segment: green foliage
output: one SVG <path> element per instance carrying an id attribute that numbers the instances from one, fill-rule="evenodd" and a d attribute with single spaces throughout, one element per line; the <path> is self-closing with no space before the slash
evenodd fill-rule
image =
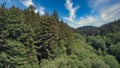
<path id="1" fill-rule="evenodd" d="M 55 11 L 50 16 L 46 11 L 46 14 L 42 16 L 38 15 L 40 14 L 33 11 L 35 10 L 34 6 L 30 6 L 24 10 L 20 10 L 20 9 L 13 6 L 10 8 L 5 8 L 4 4 L 2 4 L 0 8 L 0 68 L 119 68 L 120 66 L 120 65 L 117 61 L 117 59 L 120 63 L 120 44 L 120 40 L 119 38 L 120 34 L 119 32 L 111 33 L 104 35 L 99 35 L 101 34 L 98 28 L 90 27 L 86 28 L 91 31 L 86 31 L 84 32 L 88 35 L 84 36 L 80 35 L 79 34 L 74 32 L 73 29 L 68 26 L 65 22 L 61 21 L 59 21 L 59 17 L 57 13 L 57 11 Z M 116 28 L 112 30 L 115 31 L 120 28 L 116 27 Z M 93 29 L 92 30 L 88 29 L 89 28 Z M 111 54 L 115 56 L 108 55 Z M 94 34 L 92 33 L 95 32 Z M 91 35 L 93 36 L 88 36 Z"/>
<path id="2" fill-rule="evenodd" d="M 53 16 L 56 20 L 57 22 L 59 19 L 59 17 L 57 11 L 54 11 L 52 15 L 52 18 Z"/>
<path id="3" fill-rule="evenodd" d="M 110 68 L 109 65 L 106 65 L 103 60 L 99 59 L 93 59 L 92 64 L 92 68 Z"/>
<path id="4" fill-rule="evenodd" d="M 117 20 L 104 25 L 99 28 L 100 30 L 100 34 L 104 35 L 105 33 L 105 35 L 109 33 L 111 33 L 118 32 L 120 29 L 120 20 L 119 19 Z"/>
<path id="5" fill-rule="evenodd" d="M 101 48 L 98 48 L 98 55 L 102 55 L 102 51 Z"/>
<path id="6" fill-rule="evenodd" d="M 100 36 L 89 36 L 88 39 L 88 43 L 94 47 L 94 48 L 98 50 L 100 47 L 102 50 L 102 51 L 106 49 L 106 45 L 104 39 Z"/>
<path id="7" fill-rule="evenodd" d="M 111 68 L 120 68 L 120 65 L 117 61 L 114 56 L 108 55 L 106 55 L 103 59 L 107 65 L 108 64 L 110 67 Z"/>
<path id="8" fill-rule="evenodd" d="M 39 42 L 37 44 L 38 48 L 38 52 L 40 52 L 40 56 L 41 58 L 39 59 L 44 58 L 54 58 L 56 56 L 56 52 L 58 41 L 59 36 L 58 35 L 59 30 L 58 29 L 58 24 L 54 18 L 48 16 L 44 16 L 43 20 L 42 18 L 43 21 L 41 23 L 41 28 L 43 29 L 41 29 L 39 34 L 41 35 L 39 36 L 38 37 Z"/>
<path id="9" fill-rule="evenodd" d="M 74 30 L 82 35 L 91 36 L 92 35 L 96 36 L 97 35 L 105 35 L 109 33 L 111 33 L 118 32 L 120 29 L 120 19 L 117 20 L 112 22 L 111 22 L 107 24 L 105 24 L 99 27 L 91 26 L 85 26 L 77 28 L 78 29 Z"/>
<path id="10" fill-rule="evenodd" d="M 84 68 L 110 68 L 110 66 L 106 64 L 105 63 L 101 58 L 97 56 L 93 56 L 93 57 L 85 59 L 83 62 L 84 66 L 87 66 Z"/>
<path id="11" fill-rule="evenodd" d="M 114 55 L 120 64 L 120 43 L 116 43 L 118 44 L 112 45 L 110 46 L 108 50 L 110 54 Z"/>
<path id="12" fill-rule="evenodd" d="M 120 42 L 120 32 L 116 32 L 114 33 L 110 33 L 105 36 L 108 37 L 110 39 L 110 43 L 111 43 L 115 44 Z"/>
<path id="13" fill-rule="evenodd" d="M 25 22 L 24 15 L 18 8 L 15 8 L 14 6 L 12 7 L 8 10 L 7 10 L 5 14 L 6 14 L 5 19 L 2 19 L 5 21 L 1 22 L 5 25 L 2 27 L 0 27 L 1 30 L 2 28 L 0 35 L 0 50 L 1 48 L 0 52 L 1 56 L 0 54 L 0 63 L 1 67 L 5 68 L 8 67 L 8 68 L 25 67 L 29 66 L 32 67 L 37 67 L 37 60 L 36 53 L 35 49 L 33 45 L 34 41 L 32 38 L 32 34 L 33 34 L 29 27 L 30 26 L 28 26 L 23 22 Z M 5 29 L 2 29 L 3 28 Z"/>
<path id="14" fill-rule="evenodd" d="M 82 35 L 90 36 L 91 35 L 97 35 L 101 32 L 100 31 L 98 27 L 88 26 L 82 26 L 84 27 L 80 27 L 75 30 L 77 32 L 81 34 Z"/>
<path id="15" fill-rule="evenodd" d="M 70 46 L 73 44 L 73 40 L 74 36 L 73 38 L 73 32 L 72 28 L 68 27 L 67 24 L 65 24 L 62 20 L 59 24 L 60 31 L 59 34 L 59 39 L 63 39 L 65 42 L 66 51 L 68 55 L 70 55 L 72 51 L 71 50 L 72 47 Z"/>
<path id="16" fill-rule="evenodd" d="M 67 55 L 62 55 L 60 56 L 55 59 L 51 61 L 50 59 L 50 61 L 46 60 L 41 60 L 43 61 L 40 65 L 40 67 L 45 68 L 84 68 L 84 67 L 81 61 L 79 61 L 79 60 L 72 57 L 68 57 Z"/>

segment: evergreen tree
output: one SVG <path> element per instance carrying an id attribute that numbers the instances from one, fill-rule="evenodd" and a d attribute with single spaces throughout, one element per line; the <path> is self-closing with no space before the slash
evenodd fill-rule
<path id="1" fill-rule="evenodd" d="M 62 21 L 59 23 L 60 33 L 59 31 L 60 39 L 63 39 L 65 41 L 65 45 L 64 46 L 66 47 L 66 51 L 68 55 L 71 54 L 72 50 L 71 52 L 71 46 L 73 42 L 73 33 L 72 35 L 73 32 L 71 28 L 70 27 L 69 28 L 67 24 Z"/>
<path id="2" fill-rule="evenodd" d="M 54 10 L 52 16 L 58 21 L 59 21 L 59 17 L 57 12 L 58 11 Z"/>
<path id="3" fill-rule="evenodd" d="M 33 33 L 28 25 L 25 24 L 25 20 L 24 15 L 18 8 L 15 8 L 14 6 L 12 7 L 5 12 L 6 16 L 5 15 L 6 19 L 6 20 L 3 21 L 5 22 L 1 22 L 5 25 L 3 27 L 5 28 L 3 29 L 2 30 L 0 34 L 0 49 L 3 49 L 0 52 L 0 65 L 2 68 L 11 67 L 9 68 L 24 67 L 29 67 L 29 66 L 33 68 L 36 67 L 37 67 L 37 60 L 36 53 L 35 49 L 33 45 L 34 41 L 32 38 Z M 0 29 L 2 28 L 1 26 Z"/>
<path id="4" fill-rule="evenodd" d="M 36 45 L 38 48 L 39 55 L 38 56 L 39 60 L 41 60 L 43 58 L 54 58 L 56 55 L 57 50 L 55 49 L 57 49 L 58 39 L 58 32 L 59 32 L 58 28 L 58 24 L 55 18 L 51 16 L 49 16 L 46 14 L 42 17 L 41 26 L 40 25 L 41 29 L 38 34 L 37 39 L 38 40 L 36 44 Z"/>

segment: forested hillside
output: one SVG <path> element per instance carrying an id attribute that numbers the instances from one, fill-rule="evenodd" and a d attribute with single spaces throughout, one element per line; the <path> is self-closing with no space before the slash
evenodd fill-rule
<path id="1" fill-rule="evenodd" d="M 35 13 L 34 10 L 35 9 L 32 5 L 27 8 L 23 10 L 13 6 L 10 8 L 6 8 L 4 4 L 3 3 L 0 7 L 0 68 L 120 68 L 120 32 L 118 27 L 117 27 L 119 23 L 117 20 L 118 24 L 116 22 L 114 28 L 114 23 L 112 23 L 113 27 L 109 26 L 116 30 L 111 30 L 108 25 L 102 26 L 100 31 L 105 31 L 105 30 L 109 32 L 100 32 L 96 34 L 92 34 L 88 35 L 86 34 L 82 35 L 74 29 L 68 26 L 64 21 L 60 21 L 59 18 L 57 11 L 54 11 L 51 15 L 46 12 L 42 17 L 39 13 Z M 99 28 L 95 28 L 95 30 L 98 29 Z M 108 27 L 110 31 L 107 30 Z"/>
<path id="2" fill-rule="evenodd" d="M 120 42 L 120 21 L 118 18 L 118 20 L 111 22 L 100 27 L 93 27 L 91 26 L 81 27 L 75 30 L 77 32 L 86 38 L 86 43 L 90 44 L 94 49 L 102 51 L 107 53 L 108 54 L 115 56 L 118 62 L 120 63 L 120 49 L 119 51 L 120 47 L 119 49 L 120 45 L 119 46 Z"/>
<path id="3" fill-rule="evenodd" d="M 87 36 L 92 35 L 105 35 L 109 33 L 111 33 L 120 32 L 120 19 L 119 19 L 117 20 L 116 20 L 112 22 L 105 24 L 100 27 L 91 26 L 87 26 L 76 28 L 78 29 L 74 30 L 82 35 L 89 35 Z"/>

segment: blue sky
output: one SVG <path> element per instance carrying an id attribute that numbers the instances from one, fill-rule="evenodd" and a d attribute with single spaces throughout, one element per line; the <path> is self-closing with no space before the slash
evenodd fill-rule
<path id="1" fill-rule="evenodd" d="M 120 19 L 120 0 L 0 0 L 0 3 L 6 3 L 6 7 L 8 7 L 8 8 L 13 5 L 14 5 L 21 8 L 22 9 L 23 9 L 29 6 L 30 5 L 34 5 L 36 8 L 35 12 L 39 12 L 41 14 L 39 15 L 44 15 L 44 14 L 46 11 L 51 14 L 55 9 L 59 14 L 60 18 L 60 19 L 64 20 L 68 25 L 75 28 L 83 26 L 100 26 L 109 22 L 113 21 L 117 19 Z"/>

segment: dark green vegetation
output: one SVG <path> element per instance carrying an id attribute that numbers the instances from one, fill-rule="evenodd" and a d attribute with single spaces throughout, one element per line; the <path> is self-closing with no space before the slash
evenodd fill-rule
<path id="1" fill-rule="evenodd" d="M 14 7 L 14 6 L 8 9 L 3 5 L 1 5 L 0 10 L 0 68 L 120 68 L 120 63 L 119 65 L 120 59 L 120 33 L 119 29 L 120 29 L 119 25 L 120 21 L 116 21 L 116 23 L 109 24 L 101 27 L 100 31 L 98 27 L 94 29 L 91 31 L 98 30 L 99 33 L 94 34 L 94 32 L 93 32 L 89 35 L 83 32 L 83 34 L 82 35 L 76 32 L 77 31 L 71 28 L 66 24 L 62 21 L 59 21 L 59 17 L 56 11 L 55 11 L 50 16 L 47 12 L 44 16 L 40 16 L 39 13 L 35 13 L 34 10 L 35 9 L 33 6 L 29 6 L 29 7 L 23 10 L 21 10 L 18 8 Z M 101 31 L 106 30 L 106 33 Z"/>

